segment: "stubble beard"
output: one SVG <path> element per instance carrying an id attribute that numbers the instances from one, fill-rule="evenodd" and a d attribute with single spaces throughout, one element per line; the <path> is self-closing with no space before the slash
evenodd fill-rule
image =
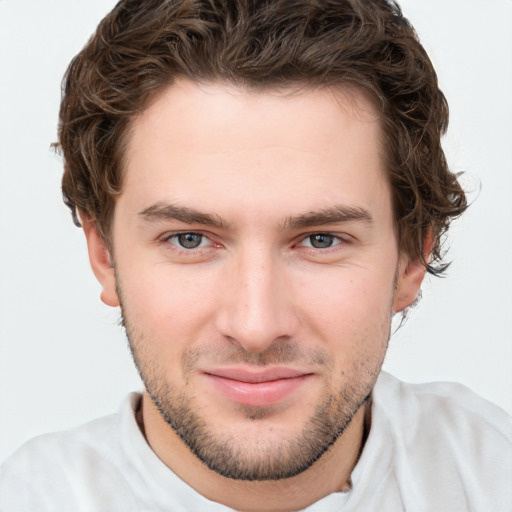
<path id="1" fill-rule="evenodd" d="M 294 477 L 311 467 L 335 442 L 343 433 L 360 407 L 368 399 L 371 389 L 365 389 L 346 397 L 345 389 L 338 395 L 329 395 L 323 398 L 301 432 L 288 439 L 278 439 L 267 440 L 264 435 L 251 437 L 248 441 L 239 437 L 236 432 L 228 432 L 224 435 L 214 432 L 205 419 L 195 412 L 198 408 L 193 398 L 183 393 L 176 393 L 167 386 L 161 387 L 157 382 L 147 378 L 139 369 L 150 398 L 166 421 L 196 457 L 210 469 L 224 477 L 237 480 L 254 481 L 262 481 L 277 480 Z M 249 422 L 262 423 L 273 415 L 272 408 L 254 407 L 241 407 L 240 411 Z"/>
<path id="2" fill-rule="evenodd" d="M 307 470 L 326 453 L 345 431 L 362 405 L 369 401 L 371 392 L 380 373 L 391 335 L 391 314 L 382 322 L 377 331 L 382 338 L 375 344 L 378 348 L 353 362 L 352 371 L 354 378 L 343 378 L 336 392 L 326 390 L 322 395 L 314 412 L 299 433 L 289 439 L 267 440 L 258 437 L 247 440 L 237 439 L 236 432 L 216 433 L 196 411 L 200 409 L 193 395 L 186 392 L 185 385 L 182 390 L 173 389 L 164 370 L 159 370 L 158 357 L 151 353 L 151 342 L 135 329 L 127 315 L 121 287 L 116 272 L 116 290 L 120 301 L 121 315 L 120 325 L 124 327 L 134 363 L 149 396 L 166 422 L 196 457 L 210 469 L 223 477 L 243 481 L 273 481 L 294 477 Z M 326 352 L 318 350 L 304 354 L 295 341 L 288 340 L 272 345 L 263 353 L 248 353 L 241 347 L 231 352 L 230 361 L 261 366 L 284 364 L 301 361 L 326 367 L 333 366 Z M 263 422 L 275 412 L 272 407 L 243 407 L 239 409 L 248 421 L 261 423 L 260 428 L 264 431 L 266 427 Z M 200 356 L 197 349 L 183 353 L 182 360 L 184 371 L 193 369 L 194 363 Z M 397 268 L 393 284 L 393 298 L 397 288 L 399 268 Z"/>
<path id="3" fill-rule="evenodd" d="M 185 389 L 177 390 L 169 382 L 163 371 L 159 371 L 158 361 L 147 349 L 149 340 L 135 330 L 125 315 L 126 310 L 121 306 L 123 316 L 122 323 L 125 328 L 133 359 L 148 394 L 166 422 L 196 457 L 214 472 L 226 478 L 248 481 L 270 481 L 294 477 L 308 469 L 325 454 L 344 432 L 359 409 L 368 399 L 381 369 L 383 355 L 370 354 L 364 362 L 358 361 L 358 378 L 343 382 L 336 392 L 327 391 L 322 395 L 314 412 L 300 431 L 285 439 L 267 439 L 264 435 L 245 438 L 232 431 L 217 433 L 200 414 L 200 406 L 194 396 Z M 260 365 L 286 363 L 296 359 L 298 348 L 291 342 L 284 341 L 276 348 L 270 348 L 263 354 L 244 353 L 241 347 L 235 359 L 238 363 L 242 359 L 253 365 L 258 358 Z M 246 419 L 265 431 L 265 421 L 275 413 L 272 407 L 241 407 L 240 412 Z M 183 360 L 197 358 L 197 350 L 190 354 L 184 354 Z M 318 353 L 312 357 L 318 360 Z"/>

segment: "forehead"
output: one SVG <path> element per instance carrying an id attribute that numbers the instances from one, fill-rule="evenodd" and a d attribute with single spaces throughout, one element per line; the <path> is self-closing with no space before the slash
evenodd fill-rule
<path id="1" fill-rule="evenodd" d="M 278 214 L 276 204 L 288 209 L 295 202 L 298 212 L 287 211 L 288 216 L 309 209 L 357 201 L 367 204 L 389 201 L 389 192 L 383 165 L 380 137 L 380 123 L 373 103 L 363 92 L 352 89 L 276 89 L 260 91 L 246 90 L 230 85 L 214 83 L 200 84 L 182 80 L 169 87 L 133 122 L 128 138 L 123 196 L 128 195 L 135 209 L 147 207 L 147 202 L 176 202 L 213 211 L 234 209 L 248 211 L 260 204 L 273 205 L 269 211 Z"/>

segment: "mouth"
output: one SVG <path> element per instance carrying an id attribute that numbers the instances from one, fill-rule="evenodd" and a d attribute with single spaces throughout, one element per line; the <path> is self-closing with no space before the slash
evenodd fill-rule
<path id="1" fill-rule="evenodd" d="M 295 369 L 283 367 L 273 367 L 264 369 L 232 368 L 219 368 L 203 371 L 203 374 L 218 393 L 236 404 L 255 407 L 261 407 L 275 405 L 283 401 L 302 387 L 304 383 L 312 378 L 313 374 Z"/>

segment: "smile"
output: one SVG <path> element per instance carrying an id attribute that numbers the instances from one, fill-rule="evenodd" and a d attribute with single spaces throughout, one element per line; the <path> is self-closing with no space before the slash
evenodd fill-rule
<path id="1" fill-rule="evenodd" d="M 225 368 L 206 371 L 203 374 L 215 388 L 225 397 L 231 401 L 240 405 L 259 407 L 275 405 L 289 396 L 314 376 L 312 374 L 288 368 L 271 368 L 263 370 L 251 371 L 240 368 Z"/>

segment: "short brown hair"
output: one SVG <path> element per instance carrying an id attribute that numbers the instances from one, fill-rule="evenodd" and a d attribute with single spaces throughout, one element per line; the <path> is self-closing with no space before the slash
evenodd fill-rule
<path id="1" fill-rule="evenodd" d="M 448 107 L 431 62 L 411 26 L 395 2 L 385 0 L 122 0 L 101 22 L 92 38 L 72 61 L 65 76 L 60 114 L 59 143 L 66 161 L 62 185 L 65 204 L 69 206 L 78 225 L 77 211 L 87 218 L 95 221 L 100 233 L 108 244 L 116 195 L 121 193 L 126 132 L 131 122 L 157 94 L 180 76 L 195 81 L 225 81 L 239 86 L 263 89 L 296 84 L 309 87 L 333 86 L 355 86 L 369 92 L 380 111 L 399 247 L 412 258 L 421 260 L 431 274 L 439 274 L 448 266 L 442 263 L 442 238 L 453 218 L 466 209 L 466 197 L 454 174 L 449 171 L 440 140 L 448 125 Z M 432 244 L 430 259 L 424 257 L 424 244 L 428 236 Z"/>

